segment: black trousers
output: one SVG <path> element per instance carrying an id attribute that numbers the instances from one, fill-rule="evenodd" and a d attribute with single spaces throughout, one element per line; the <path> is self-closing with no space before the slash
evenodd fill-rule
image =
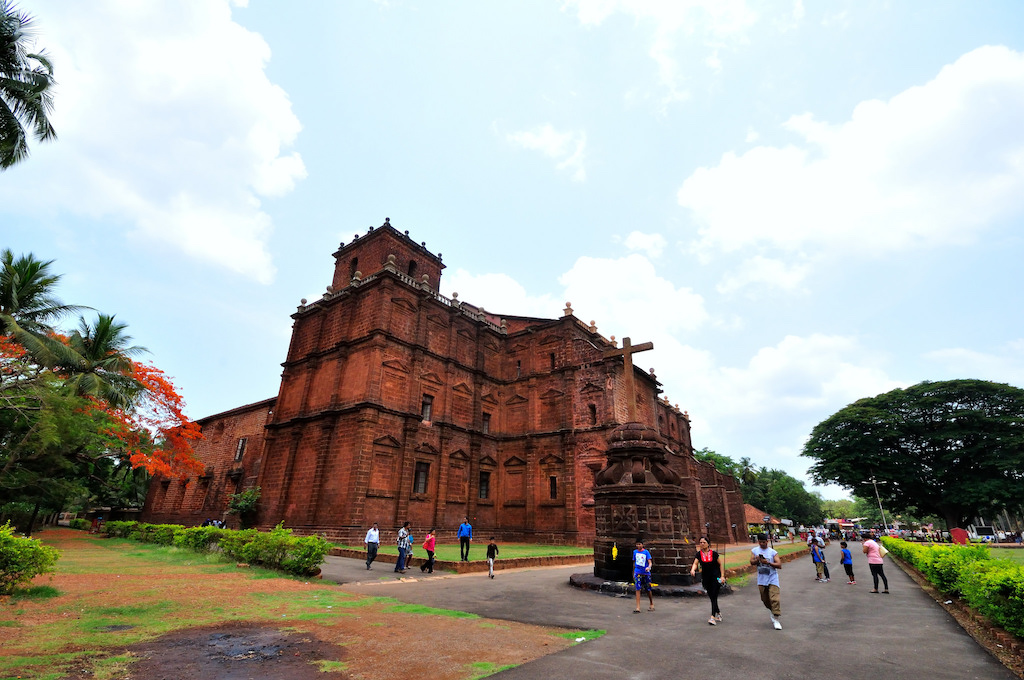
<path id="1" fill-rule="evenodd" d="M 878 584 L 879 578 L 880 576 L 885 586 L 885 590 L 888 590 L 888 584 L 886 576 L 884 573 L 884 564 L 873 564 L 869 563 L 869 568 L 873 578 L 874 590 L 878 591 Z"/>
<path id="2" fill-rule="evenodd" d="M 854 573 L 852 564 L 848 564 L 844 563 L 843 565 L 849 580 L 851 581 L 855 581 Z"/>
<path id="3" fill-rule="evenodd" d="M 470 537 L 460 537 L 460 559 L 464 561 L 468 561 L 470 542 Z"/>
<path id="4" fill-rule="evenodd" d="M 427 571 L 429 573 L 433 573 L 433 567 L 435 560 L 435 552 L 433 551 L 427 550 L 428 559 L 420 568 L 421 572 Z"/>
<path id="5" fill-rule="evenodd" d="M 379 544 L 377 543 L 367 543 L 367 555 L 366 564 L 368 568 L 376 558 L 378 550 Z"/>
<path id="6" fill-rule="evenodd" d="M 711 612 L 712 616 L 720 614 L 718 599 L 721 587 L 721 585 L 716 578 L 709 581 L 702 581 L 702 586 L 708 595 L 711 603 Z"/>

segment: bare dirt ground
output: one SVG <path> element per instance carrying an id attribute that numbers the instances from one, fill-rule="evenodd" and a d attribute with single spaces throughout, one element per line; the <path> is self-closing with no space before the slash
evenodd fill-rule
<path id="1" fill-rule="evenodd" d="M 247 570 L 224 566 L 165 564 L 147 558 L 126 556 L 126 549 L 76 530 L 47 530 L 42 538 L 64 552 L 65 571 L 36 579 L 37 584 L 57 587 L 58 597 L 12 603 L 0 601 L 0 620 L 15 616 L 15 625 L 3 628 L 0 656 L 32 659 L 24 666 L 10 665 L 0 668 L 0 676 L 39 677 L 55 670 L 73 678 L 105 678 L 109 680 L 149 680 L 193 677 L 306 679 L 331 677 L 389 679 L 426 676 L 436 680 L 458 680 L 483 676 L 502 667 L 521 664 L 569 646 L 572 641 L 558 635 L 566 630 L 476 617 L 466 618 L 410 609 L 389 598 L 364 598 L 322 581 L 305 582 L 284 578 L 252 578 Z M 99 657 L 58 660 L 56 655 L 100 651 Z"/>

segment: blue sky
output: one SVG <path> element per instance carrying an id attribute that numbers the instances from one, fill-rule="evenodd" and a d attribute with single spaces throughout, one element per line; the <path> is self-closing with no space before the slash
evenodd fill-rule
<path id="1" fill-rule="evenodd" d="M 604 334 L 656 344 L 637 364 L 655 368 L 669 399 L 691 414 L 694 444 L 806 478 L 800 449 L 814 424 L 855 399 L 924 380 L 982 378 L 1024 386 L 1024 342 L 1019 293 L 1024 252 L 1024 7 L 1018 2 L 765 2 L 718 0 L 515 2 L 279 2 L 22 0 L 21 7 L 37 17 L 37 42 L 55 62 L 57 143 L 34 146 L 30 160 L 0 175 L 0 246 L 55 260 L 64 300 L 116 314 L 176 382 L 195 418 L 275 395 L 299 298 L 317 298 L 331 281 L 334 249 L 387 218 L 445 259 L 442 291 L 499 313 L 558 317 L 566 301 Z"/>

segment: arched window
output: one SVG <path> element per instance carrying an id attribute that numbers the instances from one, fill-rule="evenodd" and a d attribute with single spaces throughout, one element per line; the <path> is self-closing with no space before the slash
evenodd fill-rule
<path id="1" fill-rule="evenodd" d="M 410 260 L 408 264 L 407 273 L 410 277 L 415 277 L 417 268 L 417 264 L 414 260 Z"/>
<path id="2" fill-rule="evenodd" d="M 358 270 L 358 257 L 353 257 L 350 263 L 350 268 L 349 279 L 353 278 Z"/>
<path id="3" fill-rule="evenodd" d="M 588 407 L 589 411 L 589 421 L 590 425 L 597 425 L 597 412 L 596 405 L 590 403 Z"/>

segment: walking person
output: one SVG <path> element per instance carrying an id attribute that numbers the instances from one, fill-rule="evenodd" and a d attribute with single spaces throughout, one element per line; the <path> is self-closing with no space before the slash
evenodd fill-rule
<path id="1" fill-rule="evenodd" d="M 648 595 L 650 604 L 648 610 L 654 612 L 653 594 L 651 582 L 651 571 L 653 564 L 650 552 L 645 549 L 642 540 L 637 540 L 635 549 L 632 554 L 632 558 L 634 566 L 634 583 L 636 595 L 636 605 L 634 613 L 640 613 L 640 600 L 642 591 L 646 591 Z"/>
<path id="2" fill-rule="evenodd" d="M 397 542 L 399 554 L 394 571 L 400 573 L 405 573 L 406 569 L 406 557 L 411 547 L 410 532 L 409 530 L 410 522 L 406 520 L 398 533 Z"/>
<path id="3" fill-rule="evenodd" d="M 432 527 L 427 533 L 425 540 L 422 547 L 423 547 L 427 554 L 427 561 L 422 565 L 420 567 L 421 572 L 433 573 L 433 568 L 435 560 L 435 531 Z"/>
<path id="4" fill-rule="evenodd" d="M 379 530 L 378 525 L 375 521 L 368 531 L 364 540 L 364 545 L 367 551 L 366 566 L 367 570 L 371 570 L 371 565 L 377 556 L 379 545 Z"/>
<path id="5" fill-rule="evenodd" d="M 690 576 L 694 576 L 698 566 L 701 571 L 701 580 L 703 589 L 707 592 L 711 603 L 711 616 L 708 620 L 709 625 L 715 625 L 723 620 L 718 603 L 719 592 L 724 581 L 721 557 L 717 551 L 713 551 L 707 538 L 701 537 L 698 543 L 698 552 L 691 567 Z"/>
<path id="6" fill-rule="evenodd" d="M 852 585 L 856 584 L 852 563 L 852 555 L 845 540 L 840 542 L 841 552 L 841 562 L 848 577 L 848 584 Z"/>
<path id="7" fill-rule="evenodd" d="M 817 542 L 811 542 L 811 554 L 812 562 L 816 571 L 816 576 L 815 580 L 818 582 L 828 582 L 824 575 L 824 560 L 822 551 Z"/>
<path id="8" fill-rule="evenodd" d="M 874 593 L 878 593 L 879 578 L 881 578 L 884 584 L 884 594 L 889 594 L 887 578 L 884 572 L 884 566 L 883 557 L 880 551 L 881 547 L 872 533 L 870 537 L 862 543 L 862 551 L 867 557 L 870 572 L 873 579 L 873 589 L 869 592 Z"/>
<path id="9" fill-rule="evenodd" d="M 489 540 L 486 555 L 488 563 L 489 574 L 489 578 L 494 579 L 494 562 L 499 552 L 499 549 L 495 542 L 495 538 L 492 536 Z"/>
<path id="10" fill-rule="evenodd" d="M 773 627 L 777 630 L 781 630 L 782 626 L 779 620 L 781 616 L 780 590 L 778 572 L 781 567 L 781 561 L 777 552 L 772 548 L 768 548 L 768 539 L 766 534 L 762 533 L 758 535 L 758 546 L 751 550 L 750 564 L 757 566 L 757 583 L 762 603 L 770 612 L 770 617 Z"/>
<path id="11" fill-rule="evenodd" d="M 469 521 L 468 516 L 466 516 L 463 523 L 459 526 L 457 535 L 460 542 L 460 561 L 468 561 L 470 544 L 472 540 L 472 526 Z"/>

